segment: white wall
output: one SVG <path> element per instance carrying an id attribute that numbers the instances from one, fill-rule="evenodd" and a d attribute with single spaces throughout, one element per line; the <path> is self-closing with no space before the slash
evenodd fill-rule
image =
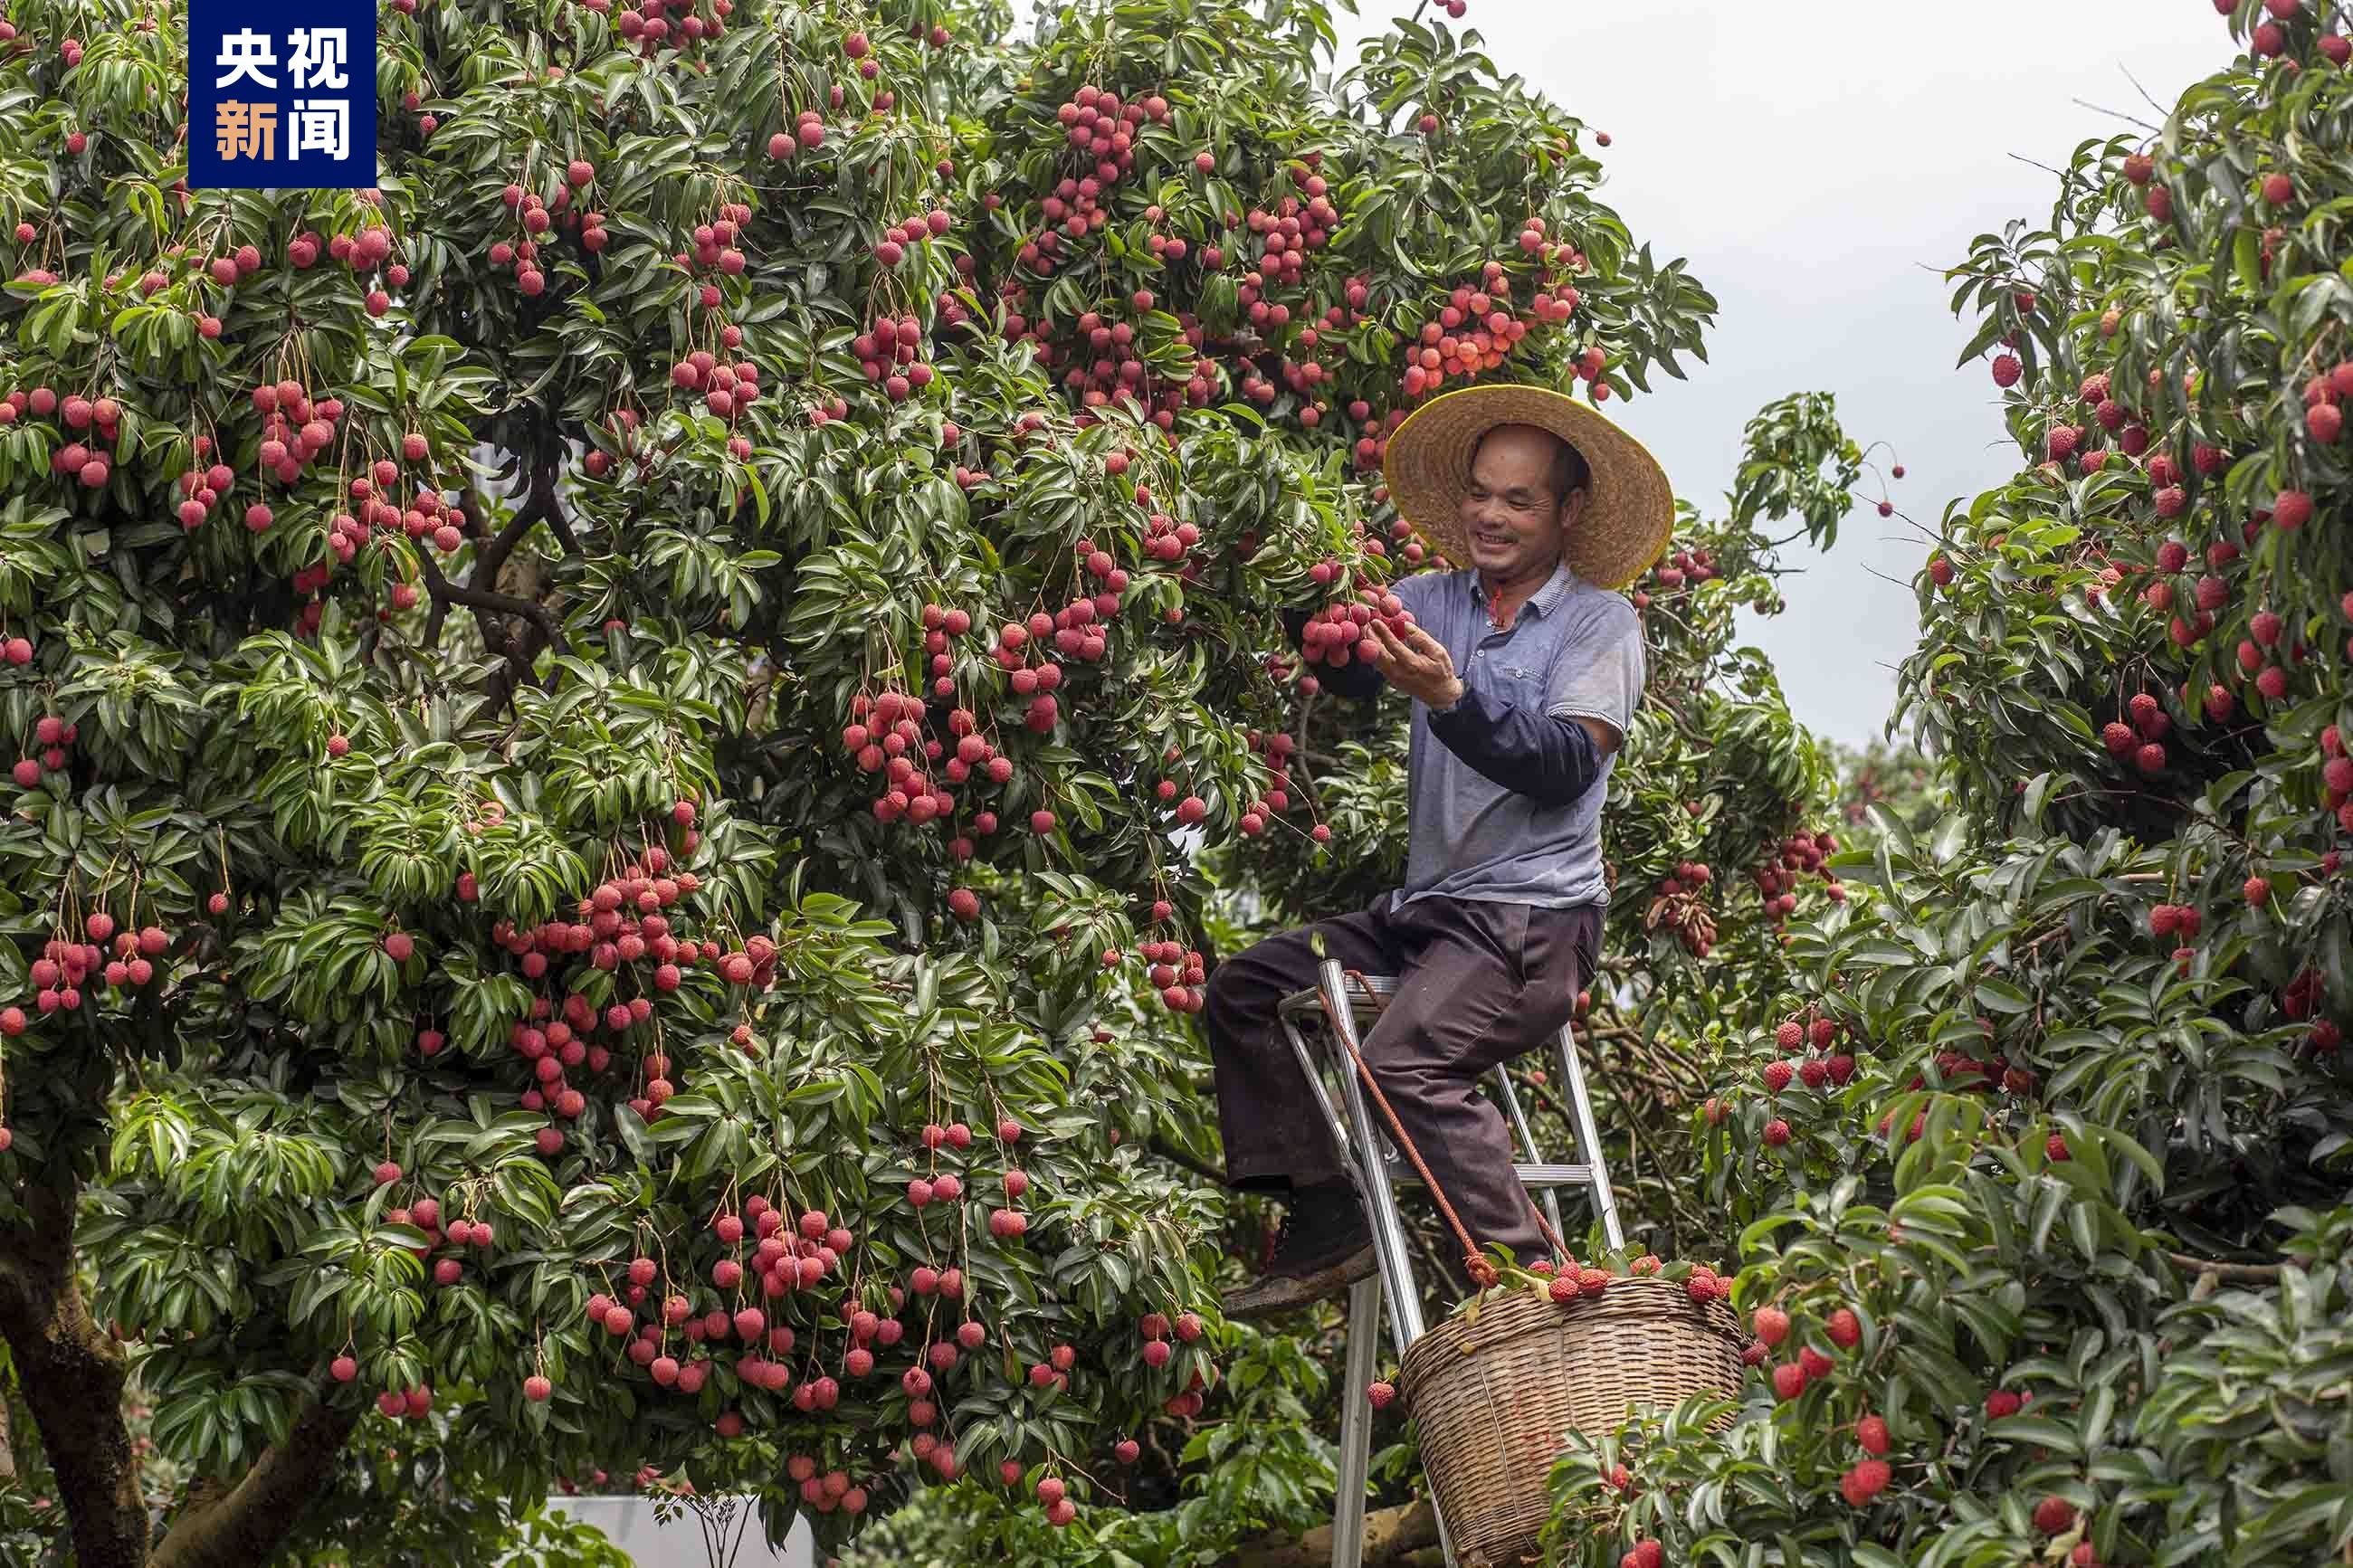
<path id="1" fill-rule="evenodd" d="M 636 1497 L 597 1496 L 570 1498 L 550 1497 L 548 1511 L 562 1512 L 596 1527 L 614 1544 L 630 1555 L 638 1568 L 817 1568 L 813 1539 L 806 1521 L 797 1521 L 783 1546 L 772 1549 L 765 1543 L 755 1510 L 747 1501 L 750 1521 L 743 1525 L 740 1551 L 714 1565 L 699 1519 L 690 1508 L 666 1526 L 658 1521 L 651 1501 Z"/>

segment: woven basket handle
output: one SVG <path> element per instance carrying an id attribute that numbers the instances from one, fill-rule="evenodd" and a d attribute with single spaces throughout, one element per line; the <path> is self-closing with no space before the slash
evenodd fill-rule
<path id="1" fill-rule="evenodd" d="M 1482 1289 L 1493 1286 L 1498 1278 L 1496 1270 L 1469 1234 L 1451 1204 L 1402 1125 L 1353 1039 L 1354 1030 L 1342 1028 L 1335 1008 L 1345 999 L 1324 995 L 1324 1006 L 1335 1035 L 1347 1049 L 1358 1074 L 1378 1105 L 1391 1131 L 1436 1203 L 1463 1249 L 1465 1273 Z M 1538 1227 L 1559 1258 L 1567 1258 L 1567 1247 L 1532 1200 L 1528 1201 Z M 1377 1013 L 1380 999 L 1363 972 L 1347 968 L 1343 974 L 1358 984 Z"/>

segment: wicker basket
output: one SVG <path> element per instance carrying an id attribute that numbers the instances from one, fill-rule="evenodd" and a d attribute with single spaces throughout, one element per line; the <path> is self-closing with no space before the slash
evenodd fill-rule
<path id="1" fill-rule="evenodd" d="M 1742 1341 L 1736 1314 L 1723 1301 L 1693 1304 L 1681 1286 L 1653 1278 L 1620 1278 L 1600 1296 L 1556 1305 L 1525 1289 L 1483 1306 L 1474 1325 L 1456 1317 L 1430 1330 L 1403 1355 L 1399 1387 L 1419 1426 L 1423 1462 L 1462 1568 L 1505 1568 L 1539 1560 L 1538 1535 L 1551 1510 L 1545 1479 L 1568 1430 L 1599 1436 L 1620 1425 L 1636 1404 L 1666 1408 L 1696 1393 L 1736 1399 L 1742 1379 Z"/>

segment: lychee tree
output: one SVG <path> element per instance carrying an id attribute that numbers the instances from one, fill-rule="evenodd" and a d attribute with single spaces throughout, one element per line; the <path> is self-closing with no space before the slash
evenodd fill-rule
<path id="1" fill-rule="evenodd" d="M 404 1469 L 532 1504 L 552 1483 L 659 1472 L 759 1494 L 772 1532 L 804 1512 L 830 1542 L 923 1484 L 984 1478 L 1049 1526 L 1156 1485 L 1222 1380 L 1211 1301 L 1223 1204 L 1183 1166 L 1212 1151 L 1190 1032 L 1212 946 L 1202 857 L 1242 839 L 1295 847 L 1280 876 L 1311 882 L 1343 864 L 1314 804 L 1310 681 L 1282 611 L 1337 623 L 1424 557 L 1377 487 L 1385 435 L 1418 399 L 1476 377 L 1521 377 L 1623 396 L 1697 349 L 1714 301 L 1599 205 L 1581 126 L 1444 29 L 1401 23 L 1335 77 L 1321 0 L 1073 5 L 1023 37 L 999 7 L 918 1 L 386 5 L 378 30 L 379 184 L 369 192 L 189 192 L 183 179 L 183 12 L 15 0 L 0 34 L 0 721 L 16 751 L 0 847 L 0 1332 L 84 1568 L 259 1562 L 324 1489 L 354 1518 Z M 152 1524 L 121 1407 L 132 1366 L 184 1487 Z M 1712 586 L 1698 542 L 1646 594 Z M 1780 763 L 1785 818 L 1812 765 Z"/>
<path id="2" fill-rule="evenodd" d="M 2344 1377 L 2353 1363 L 2353 1104 L 2341 1043 L 2353 996 L 2353 922 L 2339 876 L 2353 785 L 2345 743 L 2353 578 L 2341 425 L 2348 298 L 2338 266 L 2353 92 L 2334 8 L 2268 0 L 2220 7 L 2244 52 L 2183 93 L 2152 138 L 2087 142 L 2070 160 L 2049 222 L 1982 237 L 1951 277 L 2025 460 L 2015 479 L 1948 510 L 1919 581 L 1923 643 L 1903 669 L 1901 715 L 1938 760 L 1941 817 L 1915 826 L 1879 803 L 1867 843 L 1831 863 L 1857 896 L 1793 934 L 1797 984 L 1746 1026 L 1689 1131 L 1704 1152 L 1707 1196 L 1739 1229 L 1754 1372 L 1727 1430 L 1703 1432 L 1720 1409 L 1685 1408 L 1567 1457 L 1555 1472 L 1564 1558 L 1590 1563 L 1746 1560 L 1760 1552 L 1813 1563 L 2323 1562 L 2353 1548 Z M 1824 1025 L 1856 1067 L 1846 1083 L 1826 1082 L 1810 1032 Z"/>

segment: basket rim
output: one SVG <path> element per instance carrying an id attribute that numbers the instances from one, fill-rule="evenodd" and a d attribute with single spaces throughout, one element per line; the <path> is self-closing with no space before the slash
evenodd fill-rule
<path id="1" fill-rule="evenodd" d="M 1498 1323 L 1504 1336 L 1516 1335 L 1542 1326 L 1537 1320 L 1571 1316 L 1662 1319 L 1688 1332 L 1719 1339 L 1736 1351 L 1746 1345 L 1730 1305 L 1719 1299 L 1704 1305 L 1690 1301 L 1681 1284 L 1653 1276 L 1615 1278 L 1601 1296 L 1581 1295 L 1565 1303 L 1538 1299 L 1535 1288 L 1524 1287 L 1482 1307 L 1476 1325 L 1456 1315 L 1431 1328 L 1405 1350 L 1399 1359 L 1398 1392 L 1411 1403 L 1411 1390 L 1421 1370 L 1442 1354 L 1455 1361 L 1479 1348 L 1473 1335 L 1493 1335 Z"/>

